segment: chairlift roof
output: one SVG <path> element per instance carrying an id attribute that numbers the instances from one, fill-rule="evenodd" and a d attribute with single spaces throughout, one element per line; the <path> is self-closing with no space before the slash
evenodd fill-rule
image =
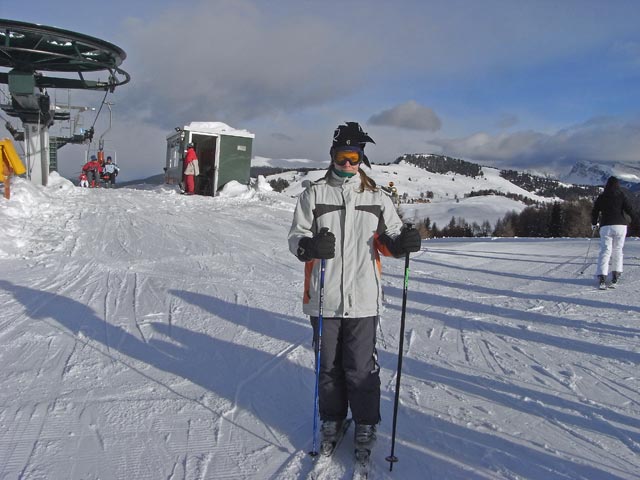
<path id="1" fill-rule="evenodd" d="M 221 135 L 241 137 L 251 138 L 255 138 L 256 135 L 244 129 L 236 129 L 223 122 L 207 122 L 193 121 L 181 128 L 184 130 L 199 134 L 204 134 Z M 167 135 L 167 139 L 174 137 L 177 133 L 172 133 Z"/>
<path id="2" fill-rule="evenodd" d="M 115 67 L 121 64 L 126 57 L 126 53 L 118 47 L 110 43 L 91 36 L 54 27 L 9 20 L 0 19 L 0 66 L 22 69 L 71 72 L 103 70 L 107 67 Z"/>
<path id="3" fill-rule="evenodd" d="M 0 67 L 8 67 L 17 71 L 34 73 L 39 71 L 72 72 L 78 73 L 82 79 L 77 80 L 36 77 L 37 86 L 69 88 L 105 88 L 105 83 L 84 80 L 81 73 L 108 70 L 112 73 L 107 86 L 113 87 L 127 83 L 130 79 L 129 74 L 119 68 L 126 57 L 124 50 L 109 42 L 87 35 L 54 27 L 4 19 L 0 19 Z M 6 84 L 5 72 L 0 79 Z M 117 74 L 125 78 L 116 78 Z"/>

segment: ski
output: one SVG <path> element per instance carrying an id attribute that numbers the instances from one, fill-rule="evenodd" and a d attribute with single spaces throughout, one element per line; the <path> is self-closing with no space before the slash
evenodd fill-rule
<path id="1" fill-rule="evenodd" d="M 320 443 L 320 455 L 316 458 L 314 466 L 307 478 L 310 480 L 315 480 L 321 478 L 324 472 L 330 465 L 332 461 L 332 457 L 342 442 L 352 422 L 352 419 L 346 419 L 343 424 L 335 440 L 330 442 L 324 441 Z"/>
<path id="2" fill-rule="evenodd" d="M 369 477 L 370 464 L 371 452 L 370 448 L 358 447 L 355 451 L 355 463 L 353 476 L 353 480 L 367 480 Z"/>
<path id="3" fill-rule="evenodd" d="M 344 437 L 352 422 L 352 419 L 346 419 L 343 423 L 342 427 L 338 433 L 337 437 L 332 441 L 322 441 L 320 445 L 320 455 L 324 457 L 331 457 L 340 444 Z"/>
<path id="4" fill-rule="evenodd" d="M 365 480 L 369 478 L 371 453 L 376 441 L 376 426 L 362 425 L 360 433 L 356 427 L 354 459 L 354 469 L 352 478 L 355 480 Z"/>

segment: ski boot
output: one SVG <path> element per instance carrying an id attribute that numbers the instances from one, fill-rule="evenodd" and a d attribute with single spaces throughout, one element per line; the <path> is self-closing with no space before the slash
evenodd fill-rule
<path id="1" fill-rule="evenodd" d="M 350 420 L 339 420 L 335 421 L 331 420 L 326 420 L 322 422 L 321 429 L 321 435 L 322 437 L 320 445 L 320 452 L 322 456 L 331 456 L 343 437 L 345 432 L 350 424 Z"/>
<path id="2" fill-rule="evenodd" d="M 375 441 L 376 437 L 376 425 L 357 424 L 355 430 L 355 438 L 354 438 L 356 445 L 367 445 Z"/>
<path id="3" fill-rule="evenodd" d="M 356 476 L 353 478 L 367 478 L 368 475 L 371 452 L 376 440 L 376 425 L 357 424 L 355 430 L 355 456 L 356 468 L 355 466 Z"/>
<path id="4" fill-rule="evenodd" d="M 615 288 L 617 285 L 620 278 L 621 272 L 613 271 L 612 274 L 612 278 L 611 283 L 609 286 L 609 288 Z"/>
<path id="5" fill-rule="evenodd" d="M 598 276 L 599 282 L 599 287 L 597 287 L 601 290 L 605 290 L 607 288 L 606 281 L 606 276 L 604 275 L 600 275 Z"/>

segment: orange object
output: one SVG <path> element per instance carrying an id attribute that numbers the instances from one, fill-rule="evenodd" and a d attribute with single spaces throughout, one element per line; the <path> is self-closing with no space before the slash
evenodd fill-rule
<path id="1" fill-rule="evenodd" d="M 339 150 L 335 155 L 333 160 L 336 164 L 341 166 L 346 164 L 348 161 L 352 165 L 357 165 L 361 161 L 362 157 L 360 153 L 356 151 L 344 150 Z"/>

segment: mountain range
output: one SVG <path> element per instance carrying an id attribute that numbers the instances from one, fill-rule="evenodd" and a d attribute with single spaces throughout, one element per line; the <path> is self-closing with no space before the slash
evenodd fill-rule
<path id="1" fill-rule="evenodd" d="M 561 179 L 557 179 L 513 170 L 502 170 L 443 155 L 429 154 L 406 154 L 387 164 L 373 164 L 368 173 L 381 187 L 388 187 L 391 182 L 397 191 L 404 217 L 418 222 L 428 218 L 442 227 L 453 218 L 464 218 L 468 222 L 481 224 L 488 221 L 492 225 L 511 211 L 520 212 L 531 204 L 584 198 L 593 199 L 599 193 L 599 189 L 610 175 L 616 175 L 630 191 L 636 194 L 631 196 L 636 205 L 640 205 L 640 168 L 632 165 L 616 163 L 609 164 L 588 162 L 577 162 L 568 174 Z M 316 162 L 306 159 L 274 159 L 262 157 L 253 157 L 251 176 L 263 175 L 273 186 L 277 181 L 280 189 L 292 196 L 298 196 L 308 181 L 314 181 L 324 175 L 328 162 Z M 122 182 L 121 186 L 143 183 L 163 184 L 163 175 L 157 175 L 141 181 Z"/>
<path id="2" fill-rule="evenodd" d="M 581 161 L 577 161 L 568 174 L 561 178 L 564 182 L 583 185 L 603 185 L 611 175 L 618 177 L 623 184 L 632 191 L 639 191 L 640 187 L 640 167 L 638 166 L 616 162 L 608 163 Z"/>
<path id="3" fill-rule="evenodd" d="M 502 170 L 446 156 L 430 154 L 406 154 L 387 164 L 373 164 L 371 169 L 366 171 L 381 187 L 387 187 L 392 182 L 400 201 L 399 209 L 405 220 L 419 223 L 427 219 L 441 227 L 446 225 L 453 219 L 463 219 L 468 223 L 481 225 L 487 222 L 492 226 L 510 212 L 520 213 L 529 205 L 583 198 L 593 201 L 600 191 L 598 186 L 586 184 L 578 185 L 567 183 L 560 180 L 512 170 Z M 275 160 L 260 158 L 255 163 L 270 182 L 292 196 L 297 196 L 304 188 L 306 181 L 314 181 L 324 175 L 327 163 L 314 170 L 308 161 L 301 162 L 294 160 Z"/>

